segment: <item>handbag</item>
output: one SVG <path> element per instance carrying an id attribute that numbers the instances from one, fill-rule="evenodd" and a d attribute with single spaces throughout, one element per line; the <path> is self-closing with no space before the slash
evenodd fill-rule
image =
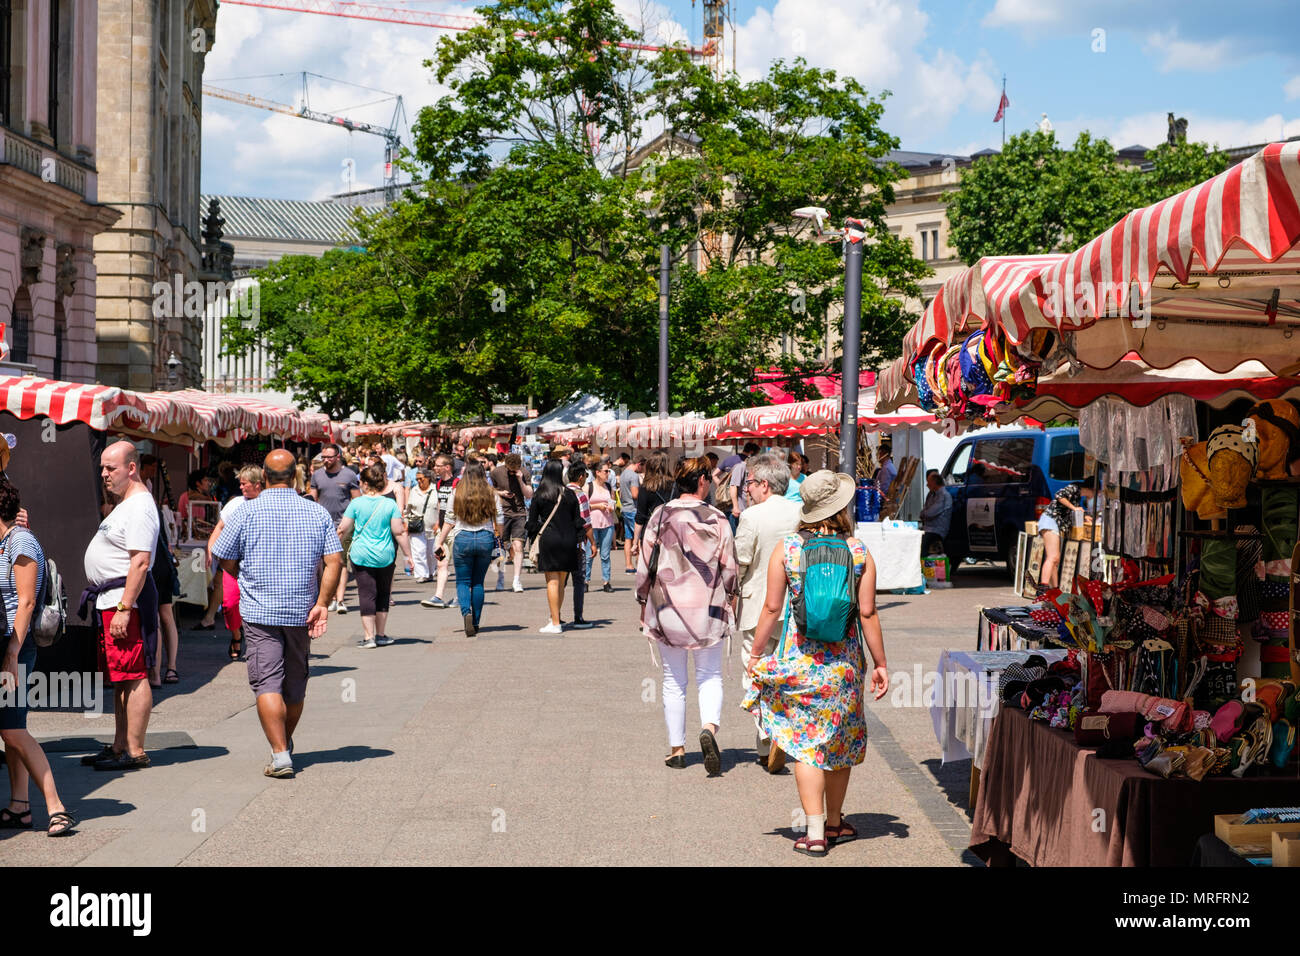
<path id="1" fill-rule="evenodd" d="M 647 579 L 648 583 L 647 594 L 654 585 L 657 577 L 657 571 L 660 553 L 664 506 L 660 506 L 660 514 L 656 532 L 656 542 L 647 560 Z"/>
<path id="2" fill-rule="evenodd" d="M 425 503 L 420 515 L 410 518 L 407 522 L 408 533 L 419 534 L 423 533 L 427 514 L 427 510 L 429 499 L 434 493 L 432 487 L 426 496 Z"/>
<path id="3" fill-rule="evenodd" d="M 531 543 L 528 552 L 528 562 L 535 567 L 537 566 L 540 550 L 540 545 L 542 537 L 558 509 L 563 498 L 564 490 L 563 488 L 557 497 L 556 503 L 546 521 L 541 527 Z"/>

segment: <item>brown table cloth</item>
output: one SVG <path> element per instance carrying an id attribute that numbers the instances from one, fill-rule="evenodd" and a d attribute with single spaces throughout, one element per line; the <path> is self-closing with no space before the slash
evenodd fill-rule
<path id="1" fill-rule="evenodd" d="M 970 841 L 973 852 L 987 861 L 998 853 L 999 841 L 1032 866 L 1190 866 L 1198 837 L 1213 831 L 1215 813 L 1238 813 L 1254 807 L 1300 804 L 1300 779 L 1293 764 L 1288 772 L 1243 778 L 1207 777 L 1199 782 L 1184 778 L 1164 779 L 1143 769 L 1135 759 L 1102 759 L 1076 745 L 1071 733 L 1050 728 L 1045 722 L 1029 720 L 1023 711 L 1005 707 L 997 717 L 988 743 Z"/>

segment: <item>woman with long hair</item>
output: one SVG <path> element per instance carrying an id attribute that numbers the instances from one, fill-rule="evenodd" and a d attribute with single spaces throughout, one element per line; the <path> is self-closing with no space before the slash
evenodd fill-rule
<path id="1" fill-rule="evenodd" d="M 525 530 L 529 541 L 540 539 L 537 563 L 546 580 L 550 622 L 539 629 L 541 633 L 556 634 L 563 632 L 560 615 L 567 576 L 577 570 L 579 557 L 578 543 L 585 535 L 585 526 L 577 497 L 566 486 L 564 464 L 557 459 L 545 463 L 538 488 L 531 500 Z"/>
<path id="2" fill-rule="evenodd" d="M 454 531 L 452 555 L 456 576 L 457 600 L 462 611 L 464 628 L 467 637 L 474 637 L 478 630 L 485 598 L 484 579 L 491 564 L 494 543 L 499 533 L 497 497 L 488 482 L 481 463 L 466 463 L 452 496 L 448 516 L 435 542 L 434 553 L 441 560 L 444 541 Z"/>
<path id="3" fill-rule="evenodd" d="M 669 768 L 686 769 L 685 746 L 687 651 L 693 652 L 701 726 L 699 738 L 706 770 L 710 776 L 721 773 L 721 757 L 716 738 L 720 723 L 723 699 L 722 671 L 724 642 L 734 622 L 734 602 L 738 581 L 738 566 L 733 535 L 725 514 L 703 501 L 712 482 L 712 467 L 705 457 L 683 460 L 677 470 L 674 482 L 678 497 L 661 506 L 646 528 L 642 555 L 638 565 L 636 595 L 642 606 L 646 638 L 658 644 L 663 664 L 662 697 L 671 753 L 664 761 Z M 659 544 L 656 567 L 649 566 Z"/>
<path id="4" fill-rule="evenodd" d="M 0 699 L 0 738 L 4 741 L 11 796 L 8 806 L 0 810 L 0 829 L 32 829 L 28 782 L 35 781 L 42 794 L 48 815 L 48 836 L 69 835 L 77 821 L 60 800 L 47 757 L 27 728 L 28 681 L 36 665 L 36 643 L 30 627 L 40 604 L 45 572 L 45 557 L 38 539 L 27 529 L 16 525 L 20 504 L 19 492 L 15 486 L 0 477 L 0 587 L 8 633 L 0 637 L 0 645 L 4 645 L 0 674 L 7 691 Z"/>
<path id="5" fill-rule="evenodd" d="M 373 648 L 394 643 L 385 631 L 391 600 L 392 582 L 398 544 L 409 561 L 410 557 L 409 535 L 396 501 L 384 494 L 389 481 L 383 464 L 375 464 L 362 469 L 360 478 L 363 494 L 349 503 L 339 527 L 340 538 L 352 533 L 348 557 L 352 564 L 357 587 L 364 636 L 360 647 Z"/>
<path id="6" fill-rule="evenodd" d="M 669 469 L 668 456 L 662 451 L 651 454 L 646 460 L 637 500 L 637 511 L 635 521 L 636 529 L 632 552 L 634 557 L 638 555 L 645 527 L 650 517 L 658 507 L 673 499 L 674 481 L 672 473 Z"/>
<path id="7" fill-rule="evenodd" d="M 801 488 L 803 501 L 798 532 L 785 537 L 769 559 L 766 596 L 746 670 L 753 682 L 741 705 L 758 719 L 771 744 L 795 760 L 795 779 L 808 830 L 793 844 L 796 852 L 822 858 L 835 843 L 852 841 L 858 833 L 841 815 L 851 769 L 865 759 L 867 739 L 864 675 L 870 667 L 870 687 L 877 701 L 888 692 L 889 679 L 875 597 L 876 568 L 867 548 L 852 535 L 855 484 L 851 476 L 821 470 L 807 477 Z M 791 599 L 779 645 L 771 656 L 762 656 L 777 628 L 788 590 Z M 807 598 L 818 606 L 804 606 L 804 570 L 815 565 L 820 587 Z"/>

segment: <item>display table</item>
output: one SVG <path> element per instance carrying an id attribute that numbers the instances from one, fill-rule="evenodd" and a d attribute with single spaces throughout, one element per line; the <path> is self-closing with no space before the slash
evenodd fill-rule
<path id="1" fill-rule="evenodd" d="M 970 759 L 974 769 L 982 769 L 988 740 L 994 721 L 1002 706 L 998 693 L 998 681 L 1002 672 L 1013 663 L 1022 663 L 1035 653 L 1050 664 L 1066 657 L 1064 648 L 1032 651 L 989 651 L 975 652 L 948 650 L 942 653 L 937 667 L 936 702 L 931 708 L 933 727 L 943 752 L 942 763 Z"/>
<path id="2" fill-rule="evenodd" d="M 1185 778 L 1164 779 L 1143 769 L 1135 759 L 1102 759 L 1076 745 L 1071 734 L 1028 719 L 1024 712 L 1009 708 L 1000 712 L 989 735 L 969 846 L 981 858 L 994 863 L 1005 850 L 1034 866 L 1190 866 L 1198 839 L 1213 830 L 1215 813 L 1241 813 L 1253 807 L 1293 805 L 1300 783 L 1292 769 L 1287 776 L 1207 777 L 1198 782 Z"/>
<path id="3" fill-rule="evenodd" d="M 921 563 L 921 544 L 923 535 L 920 530 L 903 526 L 893 522 L 861 522 L 856 524 L 855 535 L 866 546 L 874 561 L 877 575 L 876 588 L 880 591 L 922 588 L 925 583 Z"/>

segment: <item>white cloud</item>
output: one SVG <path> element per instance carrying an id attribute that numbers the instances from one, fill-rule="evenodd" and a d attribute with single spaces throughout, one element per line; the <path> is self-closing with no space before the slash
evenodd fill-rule
<path id="1" fill-rule="evenodd" d="M 1222 69 L 1235 59 L 1237 51 L 1235 42 L 1228 38 L 1222 38 L 1212 41 L 1199 41 L 1180 38 L 1176 28 L 1161 32 L 1154 32 L 1149 35 L 1143 49 L 1146 54 L 1161 58 L 1160 70 L 1167 73 L 1176 70 L 1211 71 Z"/>
<path id="2" fill-rule="evenodd" d="M 1288 100 L 1292 100 L 1300 98 L 1300 74 L 1289 80 L 1284 86 L 1284 92 Z"/>
<path id="3" fill-rule="evenodd" d="M 887 89 L 893 93 L 886 103 L 885 126 L 905 145 L 942 128 L 963 109 L 996 110 L 998 94 L 996 66 L 983 54 L 970 63 L 948 49 L 922 52 L 930 22 L 919 0 L 778 0 L 770 11 L 759 7 L 737 29 L 738 71 L 744 79 L 753 80 L 765 74 L 772 59 L 790 61 L 801 56 L 812 65 L 856 78 L 875 96 Z"/>
<path id="4" fill-rule="evenodd" d="M 1061 22 L 1065 17 L 1068 5 L 1062 0 L 997 0 L 995 6 L 984 18 L 982 22 L 984 26 L 992 27 L 1011 26 L 1038 26 Z"/>

